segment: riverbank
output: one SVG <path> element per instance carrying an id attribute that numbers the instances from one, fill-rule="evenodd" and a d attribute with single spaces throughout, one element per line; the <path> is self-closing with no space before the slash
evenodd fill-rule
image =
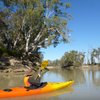
<path id="1" fill-rule="evenodd" d="M 84 65 L 83 64 L 82 69 L 85 69 L 92 70 L 90 69 L 95 70 L 100 70 L 100 66 L 96 65 Z"/>
<path id="2" fill-rule="evenodd" d="M 16 69 L 12 68 L 8 68 L 3 70 L 0 70 L 0 73 L 13 73 L 24 72 L 28 69 L 26 68 L 22 68 L 24 67 L 20 68 L 14 68 Z"/>
<path id="3" fill-rule="evenodd" d="M 24 66 L 19 67 L 15 67 L 11 66 L 10 67 L 6 68 L 8 69 L 0 70 L 0 73 L 23 73 L 28 70 L 26 69 L 28 68 L 22 67 Z M 83 69 L 84 70 L 85 69 L 92 70 L 90 69 L 95 70 L 100 70 L 100 67 L 97 65 L 93 66 L 89 65 L 84 65 L 80 67 L 74 67 L 76 68 L 72 67 L 74 68 L 71 67 L 70 69 Z M 56 69 L 60 69 L 62 67 L 56 66 L 49 66 L 47 67 L 49 70 Z"/>
<path id="4" fill-rule="evenodd" d="M 17 73 L 26 72 L 27 70 L 28 69 L 22 66 L 20 67 L 13 67 L 11 66 L 6 69 L 4 69 L 2 70 L 1 68 L 0 73 Z M 47 67 L 49 70 L 54 69 L 58 69 L 58 67 L 49 66 Z"/>

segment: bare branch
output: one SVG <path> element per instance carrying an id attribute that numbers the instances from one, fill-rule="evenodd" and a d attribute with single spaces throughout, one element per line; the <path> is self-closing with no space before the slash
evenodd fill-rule
<path id="1" fill-rule="evenodd" d="M 37 36 L 34 40 L 34 44 L 35 43 L 40 40 L 40 38 L 45 34 L 42 34 L 44 30 L 44 26 L 43 26 Z"/>
<path id="2" fill-rule="evenodd" d="M 19 33 L 14 43 L 14 48 L 15 48 L 18 41 L 20 37 L 20 35 Z"/>
<path id="3" fill-rule="evenodd" d="M 25 15 L 22 22 L 22 29 L 21 27 L 22 31 L 24 29 L 25 21 Z"/>

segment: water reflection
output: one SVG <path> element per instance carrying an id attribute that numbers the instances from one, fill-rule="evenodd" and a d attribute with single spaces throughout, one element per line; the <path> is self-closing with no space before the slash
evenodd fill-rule
<path id="1" fill-rule="evenodd" d="M 74 93 L 73 91 L 72 93 L 73 89 L 64 89 L 50 93 L 44 95 L 34 96 L 27 97 L 21 98 L 17 98 L 14 100 L 80 100 L 80 98 L 85 98 L 83 97 L 87 98 L 84 100 L 92 100 L 88 98 L 94 98 L 96 100 L 95 98 L 100 98 L 100 94 L 99 96 L 100 90 L 100 71 L 99 69 L 97 70 L 90 68 L 91 69 L 85 68 L 81 69 L 77 68 L 77 69 L 68 70 L 64 69 L 53 69 L 49 71 L 43 76 L 41 81 L 54 82 L 64 81 L 73 80 L 75 81 L 75 83 L 73 87 L 74 87 Z M 0 89 L 8 88 L 13 87 L 19 86 L 23 86 L 23 77 L 24 77 L 23 73 L 19 75 L 13 74 L 7 74 L 9 75 L 0 74 Z M 10 99 L 13 100 L 15 99 Z M 6 98 L 5 100 L 7 100 Z"/>
<path id="2" fill-rule="evenodd" d="M 65 69 L 52 69 L 43 76 L 41 81 L 53 82 L 66 81 L 70 80 L 74 80 L 77 85 L 87 84 L 88 86 L 88 84 L 98 86 L 100 86 L 100 70 L 86 69 L 82 69 L 84 70 L 80 69 L 67 70 Z M 23 77 L 24 77 L 23 73 L 19 75 L 13 74 L 9 74 L 3 75 L 5 74 L 0 74 L 0 87 L 1 89 L 6 88 L 17 86 L 22 86 L 23 84 Z"/>
<path id="3" fill-rule="evenodd" d="M 19 75 L 14 74 L 10 73 L 12 74 L 0 74 L 0 81 L 1 79 L 0 84 L 0 89 L 9 88 L 17 86 L 23 86 L 23 79 L 24 75 L 23 74 Z"/>
<path id="4" fill-rule="evenodd" d="M 60 81 L 64 81 L 75 80 L 75 83 L 80 84 L 86 83 L 85 82 L 85 77 L 83 71 L 79 69 L 69 70 L 63 69 L 60 69 L 56 70 L 52 70 L 44 75 L 44 76 L 42 80 L 43 81 L 57 81 L 55 82 Z"/>
<path id="5" fill-rule="evenodd" d="M 100 70 L 98 69 L 99 70 L 91 69 L 84 69 L 83 71 L 85 76 L 86 82 L 87 84 L 96 86 L 100 86 Z"/>

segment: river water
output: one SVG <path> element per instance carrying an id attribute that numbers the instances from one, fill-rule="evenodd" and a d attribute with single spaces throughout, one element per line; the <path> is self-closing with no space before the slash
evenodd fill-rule
<path id="1" fill-rule="evenodd" d="M 100 70 L 89 68 L 91 69 L 87 68 L 82 69 L 76 68 L 78 69 L 65 70 L 67 69 L 53 69 L 48 72 L 42 77 L 41 81 L 54 82 L 59 82 L 59 81 L 61 82 L 70 80 L 74 80 L 75 82 L 75 83 L 72 87 L 68 88 L 66 88 L 49 93 L 35 96 L 36 95 L 25 97 L 19 97 L 15 98 L 3 99 L 1 100 L 100 100 Z M 19 86 L 23 86 L 23 77 L 24 77 L 23 73 L 18 74 L 14 74 L 10 73 L 11 74 L 0 74 L 0 89 L 2 89 L 14 87 Z"/>

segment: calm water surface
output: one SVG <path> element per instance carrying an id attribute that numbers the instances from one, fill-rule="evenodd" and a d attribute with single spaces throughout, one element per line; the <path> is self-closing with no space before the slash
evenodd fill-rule
<path id="1" fill-rule="evenodd" d="M 64 89 L 45 94 L 36 96 L 32 95 L 34 96 L 22 97 L 6 99 L 1 99 L 4 100 L 100 100 L 100 70 L 96 70 L 85 68 L 83 69 L 78 69 L 68 70 L 62 69 L 64 70 L 58 69 L 53 69 L 48 72 L 43 76 L 41 81 L 54 82 L 73 80 L 75 81 L 75 84 L 70 88 L 64 88 Z M 8 88 L 18 86 L 23 86 L 23 74 L 17 74 L 19 75 L 14 74 L 10 74 L 6 75 L 0 74 L 0 89 Z"/>

